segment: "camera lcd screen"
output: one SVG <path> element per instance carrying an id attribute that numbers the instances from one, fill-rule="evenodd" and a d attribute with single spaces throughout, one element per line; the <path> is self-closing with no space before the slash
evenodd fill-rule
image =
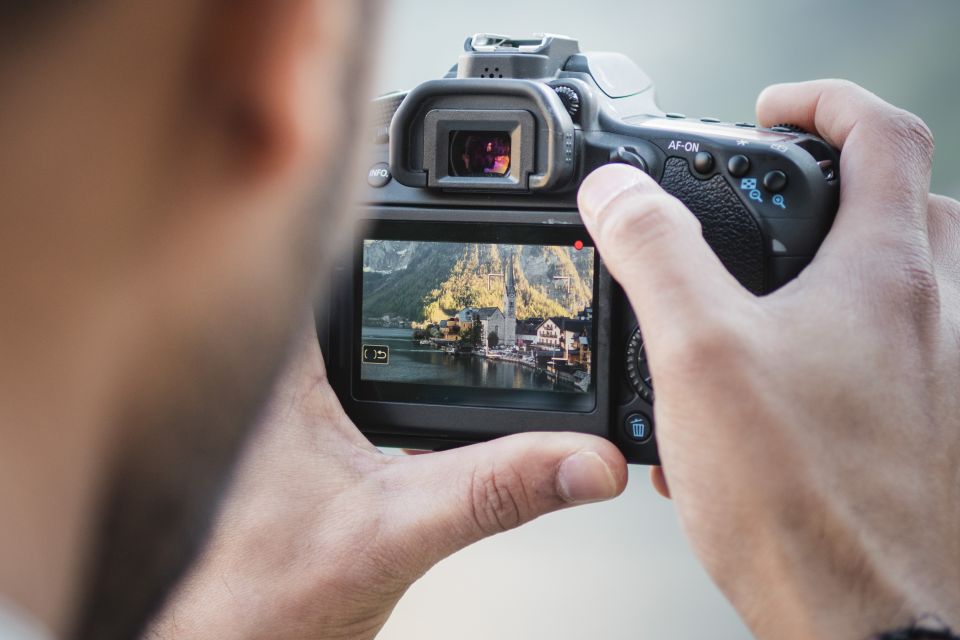
<path id="1" fill-rule="evenodd" d="M 593 306 L 596 283 L 596 258 L 594 248 L 572 234 L 561 232 L 563 244 L 519 243 L 515 238 L 505 241 L 428 241 L 399 238 L 410 234 L 386 234 L 363 240 L 357 347 L 359 399 L 545 410 L 590 411 L 595 407 Z M 456 234 L 469 239 L 470 227 Z M 537 230 L 527 236 L 544 236 Z"/>

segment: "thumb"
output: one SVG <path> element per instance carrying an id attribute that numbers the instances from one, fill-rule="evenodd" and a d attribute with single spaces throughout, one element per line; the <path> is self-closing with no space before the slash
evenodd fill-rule
<path id="1" fill-rule="evenodd" d="M 689 324 L 720 315 L 733 304 L 749 295 L 728 272 L 702 237 L 699 221 L 682 203 L 662 190 L 656 182 L 643 172 L 623 164 L 611 164 L 596 170 L 582 184 L 578 199 L 582 218 L 595 243 L 608 270 L 625 290 L 646 337 L 654 342 L 660 342 L 671 336 L 681 340 L 697 327 Z"/>
<path id="2" fill-rule="evenodd" d="M 389 470 L 390 500 L 383 520 L 386 538 L 398 554 L 414 564 L 409 569 L 417 575 L 448 555 L 483 538 L 517 527 L 546 513 L 575 505 L 611 499 L 623 492 L 627 477 L 626 463 L 621 453 L 609 441 L 593 436 L 575 433 L 525 433 L 454 450 L 394 459 Z"/>

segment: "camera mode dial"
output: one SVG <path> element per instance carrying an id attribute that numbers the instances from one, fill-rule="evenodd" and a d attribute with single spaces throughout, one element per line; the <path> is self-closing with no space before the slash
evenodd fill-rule
<path id="1" fill-rule="evenodd" d="M 654 399 L 652 381 L 646 355 L 642 336 L 639 329 L 636 329 L 628 340 L 626 354 L 626 373 L 631 385 L 643 399 L 651 403 Z"/>
<path id="2" fill-rule="evenodd" d="M 579 94 L 571 87 L 564 85 L 560 85 L 553 88 L 558 95 L 566 110 L 575 122 L 581 108 L 581 102 Z"/>

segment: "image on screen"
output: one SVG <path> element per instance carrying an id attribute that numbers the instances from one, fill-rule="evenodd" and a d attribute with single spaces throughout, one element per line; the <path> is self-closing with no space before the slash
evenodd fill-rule
<path id="1" fill-rule="evenodd" d="M 363 244 L 360 363 L 360 380 L 368 382 L 526 392 L 544 398 L 592 393 L 594 249 L 578 241 L 571 246 L 558 246 L 393 240 L 365 240 Z"/>

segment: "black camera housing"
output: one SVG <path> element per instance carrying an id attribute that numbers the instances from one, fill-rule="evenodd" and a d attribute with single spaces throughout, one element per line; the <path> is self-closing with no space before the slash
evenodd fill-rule
<path id="1" fill-rule="evenodd" d="M 354 241 L 338 262 L 329 298 L 317 320 L 329 378 L 348 415 L 376 445 L 442 450 L 523 431 L 578 431 L 610 438 L 633 464 L 659 463 L 653 421 L 653 390 L 637 323 L 624 295 L 594 251 L 592 269 L 579 257 L 578 268 L 592 279 L 592 300 L 578 318 L 559 318 L 561 345 L 552 351 L 535 340 L 528 345 L 507 328 L 518 317 L 508 312 L 517 264 L 553 247 L 592 247 L 577 210 L 576 192 L 584 177 L 601 165 L 621 161 L 648 173 L 699 217 L 705 238 L 725 266 L 745 288 L 761 296 L 789 282 L 809 263 L 832 224 L 839 198 L 838 152 L 819 138 L 787 125 L 768 128 L 662 112 L 655 103 L 653 83 L 630 59 L 616 53 L 580 53 L 577 41 L 557 35 L 525 40 L 479 34 L 468 39 L 458 64 L 444 79 L 429 81 L 406 93 L 379 98 L 375 158 L 358 215 Z M 380 241 L 430 243 L 498 245 L 502 275 L 504 292 L 502 331 L 516 340 L 508 351 L 498 351 L 480 318 L 480 310 L 469 307 L 448 319 L 446 336 L 422 333 L 426 349 L 446 350 L 445 372 L 508 355 L 531 376 L 547 376 L 562 393 L 374 381 L 360 374 L 387 353 L 363 341 L 364 280 L 393 276 L 364 271 L 364 247 Z M 474 132 L 482 142 L 492 135 L 511 150 L 493 159 L 503 171 L 462 176 L 453 167 L 470 159 L 451 158 L 454 136 Z M 482 363 L 485 371 L 512 368 L 498 361 Z M 444 342 L 457 327 L 460 342 Z M 572 391 L 563 386 L 576 377 L 578 386 Z M 543 371 L 544 352 L 554 353 Z"/>

